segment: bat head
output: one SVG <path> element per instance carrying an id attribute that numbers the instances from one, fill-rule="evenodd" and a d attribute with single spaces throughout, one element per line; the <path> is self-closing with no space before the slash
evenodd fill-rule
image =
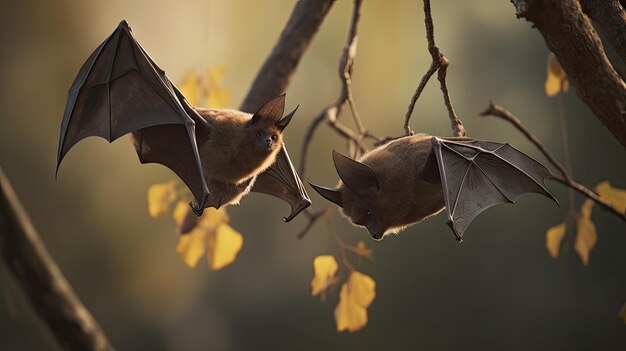
<path id="1" fill-rule="evenodd" d="M 365 164 L 351 159 L 333 150 L 333 158 L 336 169 L 341 181 L 337 188 L 331 188 L 319 186 L 309 183 L 320 195 L 339 206 L 343 214 L 355 225 L 366 228 L 374 240 L 381 240 L 385 234 L 391 230 L 392 225 L 386 222 L 387 216 L 383 215 L 386 209 L 382 207 L 380 199 L 384 195 L 381 189 L 380 181 L 378 176 L 374 170 Z"/>
<path id="2" fill-rule="evenodd" d="M 268 152 L 274 151 L 282 145 L 282 135 L 283 131 L 289 123 L 296 111 L 297 107 L 287 115 L 283 117 L 285 102 L 285 93 L 270 100 L 260 107 L 253 115 L 247 128 L 253 139 L 256 147 L 260 150 Z"/>

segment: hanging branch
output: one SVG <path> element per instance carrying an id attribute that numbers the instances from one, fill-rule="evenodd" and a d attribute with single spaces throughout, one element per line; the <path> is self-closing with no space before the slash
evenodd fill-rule
<path id="1" fill-rule="evenodd" d="M 366 148 L 362 141 L 367 133 L 357 112 L 352 95 L 351 86 L 351 73 L 357 49 L 357 31 L 362 0 L 354 0 L 352 17 L 347 39 L 339 64 L 339 75 L 342 85 L 340 95 L 334 103 L 324 108 L 312 121 L 307 129 L 304 139 L 301 151 L 301 163 L 299 174 L 303 179 L 306 169 L 307 159 L 309 147 L 315 132 L 321 123 L 326 121 L 329 126 L 344 138 L 356 144 L 361 152 L 365 152 Z M 343 106 L 347 101 L 349 105 L 356 125 L 359 132 L 355 133 L 349 128 L 338 122 L 337 119 L 342 110 Z"/>
<path id="2" fill-rule="evenodd" d="M 494 116 L 505 120 L 512 124 L 533 143 L 548 160 L 560 173 L 561 177 L 553 175 L 553 179 L 570 188 L 580 193 L 595 202 L 603 208 L 610 211 L 626 222 L 626 213 L 622 212 L 588 188 L 578 183 L 569 175 L 564 166 L 551 155 L 539 139 L 526 128 L 520 120 L 507 110 L 491 102 L 489 106 L 486 110 L 479 114 L 480 117 L 489 116 Z"/>
<path id="3" fill-rule="evenodd" d="M 351 88 L 352 80 L 352 69 L 357 50 L 357 46 L 358 38 L 357 33 L 361 7 L 363 0 L 354 0 L 353 9 L 350 25 L 346 42 L 339 63 L 338 73 L 342 84 L 342 88 L 338 99 L 332 104 L 324 108 L 311 122 L 306 131 L 303 142 L 301 152 L 301 161 L 299 173 L 302 178 L 305 178 L 306 167 L 308 159 L 308 151 L 315 132 L 320 125 L 325 121 L 336 132 L 354 146 L 356 150 L 356 154 L 365 152 L 366 147 L 362 141 L 368 137 L 375 138 L 372 134 L 367 131 L 364 126 L 357 111 L 354 101 Z M 355 132 L 337 120 L 343 106 L 346 102 L 348 103 L 358 132 Z M 302 238 L 312 227 L 318 219 L 329 213 L 328 207 L 316 212 L 305 211 L 309 221 L 304 229 L 297 237 Z"/>
<path id="4" fill-rule="evenodd" d="M 430 0 L 424 0 L 424 5 L 425 23 L 428 45 L 428 50 L 431 54 L 432 60 L 430 67 L 423 76 L 417 88 L 410 101 L 405 117 L 404 128 L 406 136 L 414 134 L 409 125 L 410 119 L 415 107 L 415 105 L 422 92 L 432 75 L 437 71 L 444 102 L 447 108 L 452 130 L 454 136 L 458 137 L 462 137 L 466 135 L 465 130 L 461 121 L 457 116 L 452 105 L 446 81 L 447 71 L 449 64 L 447 59 L 436 45 L 434 37 L 434 26 L 431 13 Z"/>
<path id="5" fill-rule="evenodd" d="M 270 55 L 266 58 L 240 108 L 243 111 L 252 113 L 260 106 L 271 98 L 279 95 L 285 91 L 295 70 L 303 55 L 333 4 L 336 0 L 299 0 L 295 5 L 288 21 Z"/>
<path id="6" fill-rule="evenodd" d="M 0 168 L 0 253 L 11 273 L 19 282 L 37 315 L 44 320 L 63 349 L 84 350 L 113 350 L 100 326 L 80 301 L 56 264 L 50 256 L 18 199 L 10 183 Z"/>

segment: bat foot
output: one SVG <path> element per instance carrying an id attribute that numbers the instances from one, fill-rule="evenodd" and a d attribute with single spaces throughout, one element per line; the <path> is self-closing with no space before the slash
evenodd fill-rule
<path id="1" fill-rule="evenodd" d="M 196 206 L 191 202 L 189 202 L 190 207 L 191 207 L 194 214 L 199 217 L 203 214 L 204 208 L 201 206 L 200 205 Z"/>
<path id="2" fill-rule="evenodd" d="M 209 193 L 204 193 L 200 202 L 196 207 L 193 203 L 194 202 L 189 202 L 189 205 L 196 216 L 200 217 L 203 214 L 206 203 L 209 196 Z"/>

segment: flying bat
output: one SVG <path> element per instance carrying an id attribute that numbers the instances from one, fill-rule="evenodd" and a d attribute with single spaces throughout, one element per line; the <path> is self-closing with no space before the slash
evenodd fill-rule
<path id="1" fill-rule="evenodd" d="M 99 136 L 111 142 L 124 135 L 130 134 L 141 163 L 159 163 L 173 170 L 190 189 L 196 204 L 190 203 L 196 215 L 200 216 L 205 208 L 237 204 L 241 198 L 251 191 L 272 195 L 286 201 L 291 207 L 291 212 L 284 220 L 289 221 L 312 203 L 290 160 L 283 142 L 283 132 L 296 110 L 283 117 L 285 102 L 284 94 L 268 101 L 253 114 L 235 110 L 198 108 L 192 106 L 135 39 L 126 21 L 122 21 L 117 28 L 89 57 L 80 70 L 71 87 L 61 126 L 56 171 L 67 152 L 79 141 L 90 136 Z"/>
<path id="2" fill-rule="evenodd" d="M 499 203 L 513 203 L 522 193 L 538 193 L 557 201 L 545 186 L 544 179 L 551 176 L 551 172 L 538 162 L 508 144 L 464 138 L 444 138 L 421 134 L 416 134 L 391 141 L 364 154 L 356 161 L 333 151 L 333 160 L 340 179 L 338 188 L 331 188 L 310 184 L 320 195 L 339 206 L 342 212 L 353 224 L 366 228 L 374 239 L 381 240 L 387 233 L 396 233 L 446 209 L 446 221 L 458 241 L 462 241 L 464 232 L 474 218 L 484 210 Z"/>

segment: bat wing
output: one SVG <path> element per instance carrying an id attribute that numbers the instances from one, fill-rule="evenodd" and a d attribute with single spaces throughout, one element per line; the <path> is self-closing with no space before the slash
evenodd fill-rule
<path id="1" fill-rule="evenodd" d="M 550 171 L 530 157 L 508 144 L 478 140 L 453 138 L 449 139 L 432 137 L 432 150 L 426 163 L 433 163 L 436 159 L 436 164 L 443 190 L 446 207 L 447 224 L 451 227 L 457 239 L 461 241 L 464 232 L 474 218 L 483 211 L 490 207 L 500 203 L 513 203 L 519 195 L 526 193 L 538 193 L 557 201 L 545 186 L 544 179 L 552 175 Z"/>
<path id="2" fill-rule="evenodd" d="M 276 162 L 269 168 L 258 176 L 251 191 L 271 195 L 286 201 L 291 207 L 291 214 L 283 219 L 288 222 L 310 205 L 311 201 L 301 181 L 292 164 L 284 144 L 281 150 L 277 155 Z"/>
<path id="3" fill-rule="evenodd" d="M 206 121 L 195 112 L 161 69 L 152 60 L 135 39 L 126 21 L 122 21 L 118 27 L 91 55 L 83 65 L 69 91 L 69 97 L 62 121 L 57 163 L 57 173 L 60 164 L 67 152 L 79 141 L 90 136 L 99 136 L 111 142 L 128 133 L 133 133 L 133 139 L 137 152 L 142 163 L 154 162 L 162 164 L 173 170 L 189 187 L 199 204 L 204 203 L 208 191 L 198 152 L 196 135 L 208 135 L 210 128 Z"/>

